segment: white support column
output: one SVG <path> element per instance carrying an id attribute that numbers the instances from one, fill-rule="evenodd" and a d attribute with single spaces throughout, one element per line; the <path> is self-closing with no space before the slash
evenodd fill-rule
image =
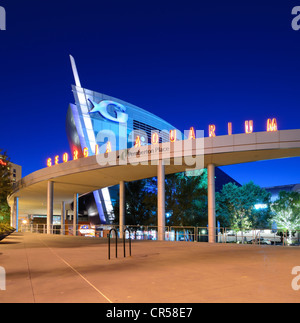
<path id="1" fill-rule="evenodd" d="M 119 185 L 119 226 L 120 238 L 123 238 L 123 234 L 125 223 L 125 185 L 124 181 L 121 181 Z"/>
<path id="2" fill-rule="evenodd" d="M 14 204 L 11 208 L 10 213 L 10 225 L 11 227 L 15 227 L 14 224 Z"/>
<path id="3" fill-rule="evenodd" d="M 17 233 L 18 231 L 18 226 L 19 210 L 19 198 L 17 197 L 15 197 L 13 207 L 11 213 L 11 218 L 12 228 L 13 226 L 16 230 Z"/>
<path id="4" fill-rule="evenodd" d="M 158 236 L 158 240 L 162 241 L 165 240 L 165 168 L 163 160 L 160 160 L 158 165 L 157 174 L 157 208 L 158 206 L 157 210 Z"/>
<path id="5" fill-rule="evenodd" d="M 47 234 L 51 234 L 53 231 L 52 224 L 53 226 L 53 208 L 54 186 L 54 182 L 50 181 L 48 181 L 47 186 Z"/>
<path id="6" fill-rule="evenodd" d="M 216 230 L 216 225 L 215 204 L 215 165 L 210 163 L 207 167 L 208 177 L 208 221 L 209 239 L 209 243 L 215 243 L 216 241 L 216 236 L 215 238 Z"/>
<path id="7" fill-rule="evenodd" d="M 16 227 L 16 232 L 18 232 L 19 226 L 19 197 L 17 197 L 15 198 L 16 212 L 16 225 L 15 229 Z"/>
<path id="8" fill-rule="evenodd" d="M 12 207 L 11 214 L 11 219 L 12 227 L 14 227 L 15 229 L 16 225 L 15 210 L 15 201 Z"/>
<path id="9" fill-rule="evenodd" d="M 74 194 L 74 198 L 73 213 L 73 235 L 76 236 L 77 236 L 78 217 L 78 194 L 76 194 L 78 193 Z"/>
<path id="10" fill-rule="evenodd" d="M 66 202 L 62 201 L 61 206 L 61 234 L 64 235 L 65 233 L 65 226 L 66 212 L 66 208 L 65 203 Z"/>

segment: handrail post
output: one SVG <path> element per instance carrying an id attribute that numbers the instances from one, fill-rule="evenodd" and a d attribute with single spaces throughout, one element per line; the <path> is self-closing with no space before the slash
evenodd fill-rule
<path id="1" fill-rule="evenodd" d="M 126 257 L 126 248 L 125 241 L 126 231 L 128 231 L 129 235 L 129 252 L 131 257 L 131 238 L 130 233 L 131 233 L 129 229 L 130 228 L 125 228 L 123 232 L 123 243 L 124 257 Z"/>
<path id="2" fill-rule="evenodd" d="M 108 258 L 110 261 L 110 232 L 108 235 Z"/>
<path id="3" fill-rule="evenodd" d="M 110 261 L 110 240 L 111 232 L 114 231 L 116 236 L 116 259 L 117 257 L 117 238 L 118 238 L 116 229 L 112 228 L 109 232 L 108 237 L 108 258 Z"/>

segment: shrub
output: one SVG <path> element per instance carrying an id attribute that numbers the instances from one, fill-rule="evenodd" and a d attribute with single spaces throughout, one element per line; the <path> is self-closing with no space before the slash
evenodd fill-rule
<path id="1" fill-rule="evenodd" d="M 15 229 L 9 225 L 5 223 L 0 223 L 0 235 L 7 234 L 8 234 L 12 233 Z"/>

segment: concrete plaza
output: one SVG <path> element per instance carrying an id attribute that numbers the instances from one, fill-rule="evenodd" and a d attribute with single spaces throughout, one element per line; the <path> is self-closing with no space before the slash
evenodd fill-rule
<path id="1" fill-rule="evenodd" d="M 136 303 L 185 303 L 254 302 L 258 303 L 267 302 L 300 302 L 300 290 L 292 289 L 292 280 L 297 277 L 291 273 L 293 268 L 300 265 L 300 247 L 265 246 L 226 244 L 215 244 L 188 242 L 132 241 L 132 256 L 124 258 L 121 240 L 119 240 L 118 259 L 115 258 L 114 242 L 111 247 L 111 260 L 108 260 L 107 239 L 35 234 L 29 233 L 15 233 L 0 242 L 0 266 L 4 268 L 6 273 L 6 290 L 0 290 L 0 303 Z M 128 256 L 128 243 L 126 249 Z"/>

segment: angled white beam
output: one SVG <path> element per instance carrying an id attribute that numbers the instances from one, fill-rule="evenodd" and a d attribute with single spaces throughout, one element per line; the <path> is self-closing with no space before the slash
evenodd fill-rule
<path id="1" fill-rule="evenodd" d="M 76 65 L 75 60 L 72 55 L 69 55 L 70 57 L 71 64 L 74 77 L 76 86 L 81 87 L 81 85 L 78 72 Z"/>

